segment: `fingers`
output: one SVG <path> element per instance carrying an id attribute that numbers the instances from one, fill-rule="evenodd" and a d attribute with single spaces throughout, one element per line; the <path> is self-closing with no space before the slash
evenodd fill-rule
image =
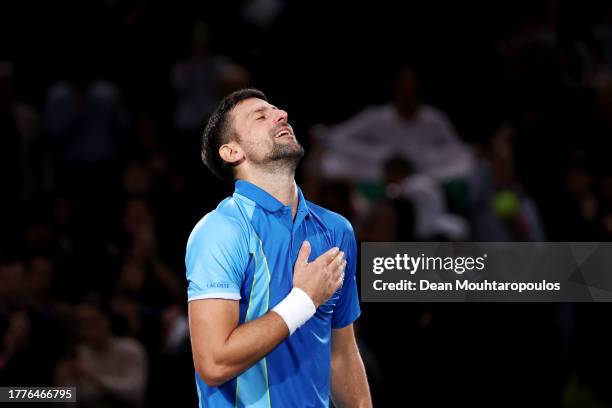
<path id="1" fill-rule="evenodd" d="M 340 251 L 338 247 L 334 247 L 327 251 L 318 258 L 317 257 L 317 261 L 321 262 L 325 266 L 329 265 L 340 252 Z"/>
<path id="2" fill-rule="evenodd" d="M 343 271 L 339 276 L 336 282 L 336 288 L 338 288 L 342 286 L 344 279 L 345 275 Z"/>
<path id="3" fill-rule="evenodd" d="M 333 274 L 334 278 L 336 278 L 341 275 L 343 275 L 347 264 L 346 260 L 342 259 L 341 259 L 339 263 L 337 264 L 333 270 Z"/>
<path id="4" fill-rule="evenodd" d="M 317 258 L 317 262 L 322 262 L 320 263 L 324 266 L 332 266 L 332 263 L 336 257 L 342 253 L 338 247 L 333 247 L 333 248 L 329 250 L 319 257 Z"/>
<path id="5" fill-rule="evenodd" d="M 316 261 L 322 269 L 327 277 L 327 283 L 329 289 L 335 290 L 342 285 L 344 278 L 344 273 L 346 268 L 347 262 L 345 258 L 345 253 L 335 246 L 320 256 Z"/>
<path id="6" fill-rule="evenodd" d="M 307 264 L 311 251 L 311 247 L 309 242 L 308 241 L 304 241 L 300 249 L 296 262 L 296 264 L 300 265 L 301 264 Z"/>
<path id="7" fill-rule="evenodd" d="M 346 264 L 347 264 L 346 260 L 342 260 L 341 265 L 337 268 L 336 272 L 333 277 L 335 286 L 336 289 L 342 286 L 343 281 L 345 276 L 345 272 Z"/>
<path id="8" fill-rule="evenodd" d="M 340 269 L 344 262 L 344 256 L 346 255 L 341 250 L 329 264 L 328 267 L 332 273 L 333 274 L 335 275 L 339 269 Z"/>

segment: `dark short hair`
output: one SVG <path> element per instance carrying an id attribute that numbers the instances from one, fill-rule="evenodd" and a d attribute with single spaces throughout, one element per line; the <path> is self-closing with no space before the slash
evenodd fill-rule
<path id="1" fill-rule="evenodd" d="M 225 161 L 219 156 L 219 147 L 232 139 L 233 128 L 229 120 L 229 114 L 234 107 L 242 101 L 251 98 L 257 98 L 267 101 L 266 97 L 260 90 L 249 88 L 239 90 L 232 93 L 223 98 L 209 119 L 202 136 L 201 157 L 204 163 L 212 173 L 221 179 L 227 182 L 231 182 L 234 177 L 231 164 Z"/>

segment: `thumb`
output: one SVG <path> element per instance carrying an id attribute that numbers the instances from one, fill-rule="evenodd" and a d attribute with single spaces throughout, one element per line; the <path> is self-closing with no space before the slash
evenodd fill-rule
<path id="1" fill-rule="evenodd" d="M 309 241 L 304 241 L 299 251 L 297 259 L 296 264 L 300 265 L 304 265 L 308 263 L 308 259 L 311 252 L 311 247 Z"/>

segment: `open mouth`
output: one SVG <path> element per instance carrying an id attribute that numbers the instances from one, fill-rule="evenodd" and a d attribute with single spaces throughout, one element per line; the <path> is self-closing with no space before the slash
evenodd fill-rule
<path id="1" fill-rule="evenodd" d="M 285 128 L 276 133 L 275 138 L 279 138 L 285 136 L 293 136 L 293 133 L 287 128 Z"/>

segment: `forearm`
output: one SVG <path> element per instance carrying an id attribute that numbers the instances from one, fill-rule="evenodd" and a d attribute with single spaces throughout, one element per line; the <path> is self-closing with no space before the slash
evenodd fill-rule
<path id="1" fill-rule="evenodd" d="M 344 355 L 332 356 L 331 377 L 332 397 L 334 404 L 339 408 L 368 408 L 372 407 L 371 398 L 364 366 L 361 358 L 356 348 L 353 350 L 348 350 Z"/>
<path id="2" fill-rule="evenodd" d="M 235 377 L 253 365 L 271 351 L 290 334 L 286 324 L 280 316 L 274 312 L 269 312 L 264 316 L 236 327 L 224 343 L 206 355 L 195 356 L 196 368 L 205 381 L 210 385 L 217 386 Z"/>

